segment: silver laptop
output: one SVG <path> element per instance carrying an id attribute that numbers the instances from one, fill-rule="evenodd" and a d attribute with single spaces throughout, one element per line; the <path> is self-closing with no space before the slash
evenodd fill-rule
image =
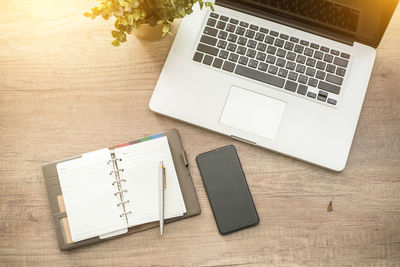
<path id="1" fill-rule="evenodd" d="M 265 148 L 336 171 L 344 170 L 376 55 L 375 49 L 379 44 L 397 4 L 398 0 L 335 0 L 216 0 L 215 11 L 197 10 L 183 20 L 181 24 L 151 99 L 150 107 L 154 112 L 205 128 L 257 146 Z"/>

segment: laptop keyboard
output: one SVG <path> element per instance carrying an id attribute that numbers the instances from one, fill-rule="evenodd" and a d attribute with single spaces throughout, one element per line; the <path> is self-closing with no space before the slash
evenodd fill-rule
<path id="1" fill-rule="evenodd" d="M 215 13 L 210 13 L 193 58 L 194 61 L 274 86 L 307 98 L 315 99 L 335 106 L 338 99 L 349 62 L 350 55 L 328 47 L 269 29 Z"/>

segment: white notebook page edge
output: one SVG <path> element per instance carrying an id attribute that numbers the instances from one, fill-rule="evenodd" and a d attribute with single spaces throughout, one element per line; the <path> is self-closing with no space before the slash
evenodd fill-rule
<path id="1" fill-rule="evenodd" d="M 183 215 L 186 211 L 186 207 L 183 198 L 167 138 L 164 136 L 159 138 L 115 149 L 115 156 L 123 160 L 117 163 L 124 169 L 122 176 L 127 182 L 123 185 L 129 191 L 126 195 L 129 202 L 127 206 L 128 211 L 129 209 L 133 212 L 128 215 L 128 223 L 129 227 L 159 220 L 159 184 L 158 170 L 160 161 L 163 161 L 166 169 L 166 184 L 164 206 L 165 204 L 165 219 L 171 218 Z"/>

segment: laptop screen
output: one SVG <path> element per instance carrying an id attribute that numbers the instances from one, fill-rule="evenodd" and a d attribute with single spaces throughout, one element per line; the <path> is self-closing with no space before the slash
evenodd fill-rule
<path id="1" fill-rule="evenodd" d="M 278 17 L 280 21 L 287 22 L 292 25 L 294 24 L 307 31 L 311 26 L 314 32 L 319 30 L 323 31 L 329 35 L 329 33 L 346 37 L 350 39 L 376 47 L 379 45 L 380 41 L 399 0 L 294 0 L 221 0 L 222 3 L 228 3 L 235 4 L 241 10 L 248 10 L 261 16 L 270 15 Z"/>

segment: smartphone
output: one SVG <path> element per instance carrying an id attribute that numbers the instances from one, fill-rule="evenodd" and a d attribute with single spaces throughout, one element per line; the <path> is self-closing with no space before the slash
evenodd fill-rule
<path id="1" fill-rule="evenodd" d="M 259 218 L 240 162 L 238 156 L 237 152 L 234 146 L 230 145 L 201 154 L 196 157 L 196 160 L 216 222 L 219 232 L 223 235 L 245 228 L 259 224 Z"/>

